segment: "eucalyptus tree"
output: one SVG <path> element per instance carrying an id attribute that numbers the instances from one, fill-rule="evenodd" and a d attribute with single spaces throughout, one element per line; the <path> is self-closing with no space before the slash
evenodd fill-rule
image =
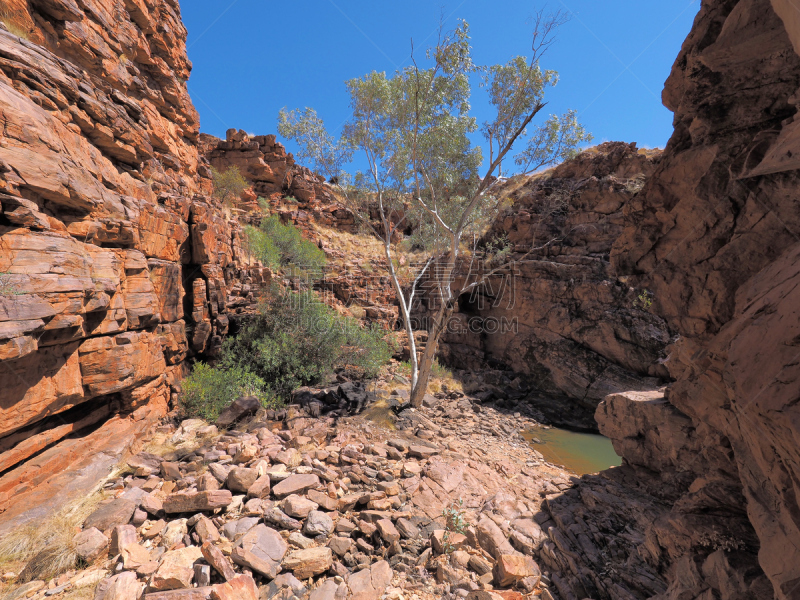
<path id="1" fill-rule="evenodd" d="M 591 139 L 573 111 L 549 117 L 536 126 L 533 120 L 546 108 L 545 93 L 558 82 L 557 72 L 543 69 L 539 62 L 555 40 L 556 29 L 566 20 L 561 13 L 546 16 L 541 12 L 536 16 L 529 57 L 517 56 L 504 65 L 478 66 L 473 62 L 468 23 L 463 21 L 450 33 L 440 28 L 438 41 L 418 60 L 412 45 L 412 64 L 393 73 L 375 72 L 345 82 L 350 96 L 351 115 L 338 139 L 331 134 L 313 109 L 280 111 L 279 134 L 299 144 L 298 156 L 335 181 L 341 200 L 381 241 L 411 352 L 411 403 L 419 407 L 426 390 L 438 344 L 460 296 L 484 284 L 488 278 L 508 271 L 518 263 L 534 260 L 556 239 L 540 240 L 533 235 L 525 249 L 502 247 L 483 238 L 505 201 L 498 176 L 516 144 L 521 147 L 512 162 L 521 174 L 552 165 L 575 154 L 579 145 Z M 418 359 L 412 312 L 423 282 L 433 306 L 426 324 L 428 336 L 423 355 Z M 494 117 L 480 126 L 472 114 L 471 95 L 474 81 L 487 90 Z M 422 259 L 413 267 L 402 267 L 396 233 L 412 227 L 411 243 Z M 345 170 L 356 152 L 364 157 L 367 168 L 350 176 Z M 488 143 L 489 157 L 470 140 L 480 132 Z"/>

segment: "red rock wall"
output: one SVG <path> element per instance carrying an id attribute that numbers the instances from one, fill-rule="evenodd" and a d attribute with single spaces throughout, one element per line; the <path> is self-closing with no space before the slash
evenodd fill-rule
<path id="1" fill-rule="evenodd" d="M 653 292 L 654 308 L 680 336 L 668 350 L 667 368 L 675 381 L 665 395 L 622 394 L 606 398 L 596 413 L 601 428 L 625 459 L 625 466 L 583 480 L 572 492 L 547 502 L 555 524 L 550 561 L 567 598 L 595 588 L 592 597 L 655 597 L 671 600 L 682 598 L 800 599 L 800 284 L 800 236 L 798 103 L 800 84 L 800 15 L 793 3 L 780 0 L 705 1 L 664 88 L 663 101 L 675 114 L 675 131 L 653 176 L 625 208 L 625 229 L 611 253 L 616 273 Z M 588 573 L 602 563 L 585 549 L 600 541 L 610 557 L 605 573 L 616 573 L 616 578 L 591 578 Z M 623 523 L 633 524 L 633 536 L 623 533 Z"/>
<path id="2" fill-rule="evenodd" d="M 192 69 L 185 52 L 186 33 L 176 0 L 39 0 L 10 3 L 6 18 L 29 39 L 17 38 L 0 25 L 0 286 L 0 494 L 0 512 L 20 504 L 20 494 L 91 453 L 103 450 L 97 446 L 46 455 L 41 450 L 81 431 L 107 423 L 117 434 L 133 436 L 165 413 L 172 393 L 169 386 L 182 375 L 186 356 L 214 354 L 228 328 L 227 312 L 240 310 L 253 299 L 252 289 L 269 277 L 262 269 L 243 269 L 238 227 L 207 194 L 211 189 L 208 165 L 199 152 L 199 121 L 184 84 Z M 37 476 L 31 477 L 32 461 L 35 457 Z"/>
<path id="3" fill-rule="evenodd" d="M 636 296 L 642 292 L 615 277 L 609 259 L 612 245 L 623 232 L 623 209 L 657 167 L 660 151 L 637 150 L 635 144 L 604 143 L 545 173 L 505 184 L 514 203 L 495 223 L 487 237 L 505 238 L 519 257 L 535 243 L 559 240 L 531 261 L 520 265 L 511 276 L 494 277 L 480 290 L 460 298 L 454 322 L 444 337 L 441 352 L 443 360 L 457 368 L 479 369 L 497 363 L 519 375 L 527 390 L 527 398 L 553 422 L 586 428 L 596 428 L 593 414 L 598 403 L 609 393 L 657 388 L 669 375 L 660 361 L 671 336 L 664 321 L 646 308 Z"/>

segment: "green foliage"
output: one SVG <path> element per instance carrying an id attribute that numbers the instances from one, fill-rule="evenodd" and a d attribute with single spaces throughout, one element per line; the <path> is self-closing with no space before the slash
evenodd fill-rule
<path id="1" fill-rule="evenodd" d="M 265 265 L 276 271 L 281 265 L 281 255 L 279 250 L 270 237 L 263 231 L 253 226 L 247 225 L 243 231 L 243 239 L 244 245 L 250 254 L 258 259 Z"/>
<path id="2" fill-rule="evenodd" d="M 281 266 L 293 265 L 307 271 L 320 272 L 326 261 L 324 253 L 318 246 L 311 241 L 303 238 L 299 230 L 291 224 L 283 225 L 278 215 L 273 215 L 261 222 L 261 230 L 272 242 L 279 253 Z"/>
<path id="3" fill-rule="evenodd" d="M 285 138 L 295 140 L 301 148 L 295 156 L 309 166 L 313 171 L 323 173 L 330 178 L 341 178 L 345 175 L 344 166 L 352 159 L 352 148 L 342 140 L 338 142 L 326 131 L 323 121 L 319 118 L 314 110 L 308 107 L 303 110 L 296 109 L 288 111 L 285 107 L 279 111 L 278 128 L 279 134 Z"/>
<path id="4" fill-rule="evenodd" d="M 506 232 L 497 236 L 493 237 L 486 243 L 485 248 L 486 260 L 488 264 L 502 264 L 510 255 L 513 249 L 513 246 Z"/>
<path id="5" fill-rule="evenodd" d="M 211 421 L 216 420 L 222 410 L 239 397 L 245 395 L 257 396 L 265 407 L 276 404 L 275 398 L 262 379 L 243 367 L 230 364 L 218 367 L 213 367 L 201 362 L 194 364 L 192 372 L 182 383 L 182 407 L 187 414 Z"/>
<path id="6" fill-rule="evenodd" d="M 244 190 L 249 187 L 249 183 L 241 174 L 237 166 L 230 166 L 227 170 L 221 172 L 212 167 L 211 171 L 214 188 L 213 196 L 217 199 L 224 203 L 232 202 L 239 198 Z"/>
<path id="7" fill-rule="evenodd" d="M 264 264 L 276 270 L 292 266 L 296 267 L 313 279 L 319 277 L 326 262 L 325 254 L 318 246 L 311 241 L 304 238 L 298 229 L 292 223 L 284 225 L 280 220 L 279 216 L 273 215 L 262 221 L 260 228 L 248 226 L 244 230 L 244 240 L 246 248 Z"/>
<path id="8" fill-rule="evenodd" d="M 640 308 L 644 310 L 648 310 L 652 307 L 653 301 L 653 296 L 650 291 L 645 289 L 639 293 L 634 301 L 634 308 Z"/>
<path id="9" fill-rule="evenodd" d="M 480 74 L 481 87 L 485 87 L 497 116 L 481 126 L 491 161 L 508 145 L 515 143 L 521 147 L 513 162 L 522 172 L 529 172 L 573 157 L 580 145 L 592 140 L 573 111 L 551 116 L 538 125 L 535 119 L 546 104 L 546 93 L 559 82 L 557 72 L 540 67 L 540 60 L 555 38 L 554 32 L 566 20 L 561 13 L 547 17 L 540 13 L 536 18 L 531 57 L 518 56 L 503 65 L 479 66 L 473 62 L 469 25 L 462 20 L 453 32 L 440 32 L 439 42 L 422 57 L 414 55 L 413 65 L 392 73 L 374 72 L 346 82 L 352 113 L 338 142 L 326 130 L 323 122 L 312 109 L 281 111 L 278 125 L 282 135 L 301 145 L 300 154 L 334 177 L 355 151 L 363 152 L 369 165 L 368 171 L 356 173 L 348 191 L 348 206 L 363 220 L 369 220 L 369 205 L 363 198 L 377 199 L 386 215 L 397 211 L 407 216 L 403 227 L 412 224 L 411 247 L 437 256 L 450 251 L 455 230 L 464 239 L 479 239 L 504 202 L 478 173 L 484 154 L 481 148 L 472 145 L 470 138 L 479 129 L 470 104 L 474 75 Z M 419 200 L 408 205 L 409 196 Z"/>
<path id="10" fill-rule="evenodd" d="M 261 305 L 259 314 L 249 320 L 235 338 L 230 338 L 224 343 L 222 365 L 229 367 L 238 366 L 258 375 L 281 398 L 287 398 L 294 388 L 318 382 L 337 368 L 356 368 L 364 377 L 374 377 L 391 356 L 392 350 L 383 338 L 383 332 L 376 328 L 364 328 L 354 319 L 341 316 L 323 303 L 310 291 L 300 293 L 283 290 L 274 285 L 268 299 Z"/>
<path id="11" fill-rule="evenodd" d="M 445 520 L 445 530 L 442 542 L 443 549 L 445 554 L 450 554 L 457 548 L 450 542 L 454 533 L 464 535 L 467 528 L 467 523 L 464 517 L 463 503 L 463 499 L 459 499 L 458 501 L 454 501 L 448 506 L 443 509 L 442 514 Z"/>
<path id="12" fill-rule="evenodd" d="M 523 151 L 515 157 L 515 163 L 523 173 L 529 173 L 540 169 L 572 158 L 578 154 L 578 147 L 593 141 L 593 136 L 577 121 L 577 111 L 570 110 L 561 116 L 553 115 L 543 124 L 536 128 Z"/>
<path id="13" fill-rule="evenodd" d="M 436 378 L 445 379 L 452 378 L 453 376 L 452 372 L 446 367 L 440 364 L 438 360 L 435 358 L 431 366 L 431 375 Z"/>

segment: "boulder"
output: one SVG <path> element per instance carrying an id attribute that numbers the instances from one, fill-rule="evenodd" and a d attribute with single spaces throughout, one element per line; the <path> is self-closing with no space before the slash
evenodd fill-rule
<path id="1" fill-rule="evenodd" d="M 237 399 L 229 406 L 221 412 L 215 424 L 220 427 L 228 427 L 240 420 L 246 417 L 254 414 L 261 408 L 261 404 L 258 398 L 253 396 L 245 396 Z"/>

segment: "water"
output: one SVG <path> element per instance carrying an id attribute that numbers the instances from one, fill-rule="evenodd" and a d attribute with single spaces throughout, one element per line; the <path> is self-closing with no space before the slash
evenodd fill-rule
<path id="1" fill-rule="evenodd" d="M 548 462 L 562 466 L 580 475 L 597 472 L 613 466 L 621 466 L 622 459 L 615 453 L 610 439 L 598 434 L 581 433 L 553 427 L 549 429 L 540 428 L 532 429 L 524 433 L 523 437 L 529 441 L 536 437 L 543 443 L 532 443 L 533 448 L 540 452 Z"/>

